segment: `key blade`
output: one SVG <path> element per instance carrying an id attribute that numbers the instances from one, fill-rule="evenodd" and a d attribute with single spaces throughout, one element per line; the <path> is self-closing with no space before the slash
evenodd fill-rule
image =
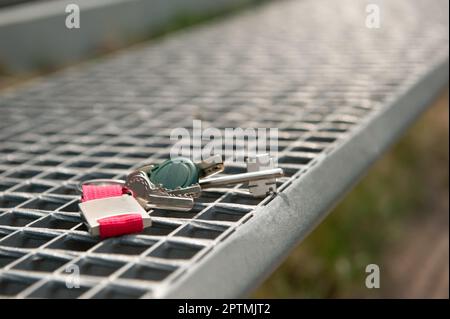
<path id="1" fill-rule="evenodd" d="M 192 209 L 194 205 L 194 201 L 191 197 L 186 197 L 167 195 L 155 195 L 153 194 L 148 196 L 148 200 L 146 203 L 146 209 L 163 209 L 179 211 L 188 211 Z"/>
<path id="2" fill-rule="evenodd" d="M 263 197 L 267 195 L 272 192 L 276 192 L 277 187 L 276 184 L 276 178 L 271 178 L 271 179 L 251 181 L 249 182 L 248 187 L 251 194 L 255 197 Z M 248 172 L 258 172 L 274 168 L 274 162 L 272 158 L 267 154 L 259 154 L 248 158 L 247 161 L 247 168 Z"/>
<path id="3" fill-rule="evenodd" d="M 147 175 L 144 171 L 134 171 L 127 176 L 126 181 L 124 186 L 133 193 L 134 197 L 141 200 L 148 201 L 148 195 L 157 191 L 157 187 L 151 183 Z"/>
<path id="4" fill-rule="evenodd" d="M 188 187 L 171 190 L 166 190 L 167 193 L 171 195 L 172 195 L 181 196 L 179 195 L 189 196 L 195 198 L 197 198 L 201 196 L 201 189 L 200 185 L 196 184 Z"/>
<path id="5" fill-rule="evenodd" d="M 270 179 L 283 177 L 285 172 L 280 168 L 276 168 L 272 169 L 254 172 L 250 172 L 234 175 L 219 177 L 204 179 L 199 182 L 202 189 L 233 185 L 237 184 L 250 182 Z"/>
<path id="6" fill-rule="evenodd" d="M 142 171 L 135 171 L 128 175 L 125 185 L 133 194 L 133 195 L 146 210 L 157 208 L 162 209 L 182 211 L 188 211 L 193 208 L 194 202 L 192 198 L 185 196 L 175 196 L 178 194 L 169 194 L 164 190 L 156 186 L 152 183 L 149 180 L 146 173 Z"/>

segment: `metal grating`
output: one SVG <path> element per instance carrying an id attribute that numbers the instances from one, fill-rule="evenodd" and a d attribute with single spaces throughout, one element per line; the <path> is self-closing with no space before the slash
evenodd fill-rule
<path id="1" fill-rule="evenodd" d="M 151 44 L 142 46 L 41 79 L 17 90 L 0 95 L 0 293 L 1 297 L 34 298 L 119 298 L 163 297 L 175 285 L 186 279 L 191 269 L 198 266 L 205 257 L 213 258 L 218 246 L 228 242 L 244 223 L 251 224 L 260 207 L 270 208 L 272 197 L 260 201 L 248 196 L 241 186 L 206 191 L 192 212 L 151 211 L 154 226 L 140 234 L 99 241 L 91 239 L 79 217 L 75 184 L 81 180 L 95 178 L 120 178 L 143 162 L 160 161 L 168 157 L 171 145 L 170 134 L 173 127 L 192 127 L 192 119 L 200 119 L 210 127 L 279 127 L 279 164 L 288 175 L 278 183 L 281 193 L 342 145 L 388 105 L 392 105 L 412 84 L 448 59 L 448 4 L 443 1 L 383 1 L 383 28 L 374 30 L 365 28 L 365 4 L 353 1 L 306 1 L 272 3 L 222 22 L 188 30 Z M 81 271 L 81 288 L 68 290 L 65 285 L 67 266 L 77 264 Z M 244 163 L 230 164 L 225 174 L 243 171 Z"/>
<path id="2" fill-rule="evenodd" d="M 5 7 L 14 6 L 20 4 L 33 2 L 40 1 L 44 1 L 42 0 L 0 0 L 0 8 Z"/>

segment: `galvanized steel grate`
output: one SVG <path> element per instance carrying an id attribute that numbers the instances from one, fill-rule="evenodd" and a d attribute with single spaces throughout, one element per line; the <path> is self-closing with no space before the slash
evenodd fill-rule
<path id="1" fill-rule="evenodd" d="M 8 7 L 17 5 L 29 2 L 44 1 L 42 0 L 0 0 L 0 8 L 4 7 Z M 50 0 L 46 0 L 48 1 Z"/>
<path id="2" fill-rule="evenodd" d="M 151 211 L 154 226 L 139 234 L 99 241 L 90 237 L 80 219 L 75 183 L 92 178 L 120 178 L 143 162 L 160 161 L 169 157 L 171 128 L 192 127 L 192 119 L 200 119 L 209 126 L 218 128 L 279 127 L 279 164 L 288 175 L 278 182 L 281 192 L 346 141 L 357 129 L 372 119 L 378 111 L 397 99 L 412 83 L 448 58 L 448 10 L 445 1 L 383 1 L 383 28 L 374 30 L 365 28 L 365 4 L 349 1 L 284 1 L 267 5 L 224 21 L 185 31 L 151 44 L 142 46 L 41 79 L 12 92 L 5 92 L 0 97 L 0 295 L 4 297 L 73 298 L 163 297 L 170 287 L 189 275 L 185 272 L 207 256 L 214 256 L 216 246 L 227 241 L 244 223 L 252 223 L 256 208 L 270 204 L 272 197 L 261 200 L 252 198 L 239 186 L 205 191 L 192 212 Z M 81 268 L 81 288 L 69 290 L 65 284 L 68 267 L 73 264 Z M 231 163 L 224 174 L 244 171 L 244 163 Z"/>

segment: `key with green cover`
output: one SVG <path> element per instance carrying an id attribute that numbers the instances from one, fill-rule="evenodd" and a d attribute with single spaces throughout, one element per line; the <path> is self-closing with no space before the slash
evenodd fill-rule
<path id="1" fill-rule="evenodd" d="M 217 155 L 207 159 L 199 163 L 195 163 L 189 159 L 181 157 L 167 160 L 163 163 L 154 165 L 145 170 L 151 182 L 168 190 L 176 190 L 188 188 L 199 183 L 200 179 L 210 176 L 223 171 L 224 167 L 221 156 Z"/>
<path id="2" fill-rule="evenodd" d="M 152 165 L 138 169 L 146 172 L 150 182 L 160 187 L 172 195 L 182 195 L 194 197 L 199 197 L 203 189 L 220 187 L 234 185 L 243 183 L 247 183 L 250 193 L 255 197 L 263 197 L 272 192 L 276 192 L 276 179 L 283 176 L 283 170 L 274 166 L 273 159 L 267 154 L 262 154 L 249 157 L 247 160 L 247 173 L 205 178 L 219 172 L 223 171 L 224 167 L 220 156 L 215 156 L 197 164 L 186 158 L 177 158 L 168 160 L 158 165 Z"/>

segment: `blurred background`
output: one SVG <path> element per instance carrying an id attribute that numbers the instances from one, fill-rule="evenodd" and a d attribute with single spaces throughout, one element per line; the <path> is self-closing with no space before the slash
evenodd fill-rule
<path id="1" fill-rule="evenodd" d="M 396 145 L 379 160 L 362 180 L 344 199 L 321 225 L 304 241 L 292 253 L 252 296 L 256 298 L 309 298 L 384 297 L 415 298 L 426 297 L 449 298 L 449 102 L 447 89 Z M 177 30 L 212 19 L 219 19 L 238 11 L 259 4 L 264 1 L 219 1 L 209 6 L 206 1 L 175 1 L 169 5 L 160 0 L 153 3 L 159 10 L 141 11 L 158 19 L 150 19 L 142 14 L 137 14 L 143 7 L 128 8 L 116 21 L 104 21 L 102 29 L 95 29 L 88 35 L 81 33 L 79 38 L 71 38 L 68 50 L 64 49 L 65 30 L 54 30 L 46 21 L 57 19 L 55 12 L 60 12 L 67 1 L 54 1 L 58 6 L 43 6 L 28 12 L 20 3 L 52 1 L 0 0 L 0 89 L 13 88 L 31 79 L 77 63 L 82 60 L 92 59 L 144 40 L 159 38 Z M 379 264 L 381 271 L 381 289 L 368 290 L 365 286 L 365 266 L 371 263 Z M 56 55 L 47 54 L 54 38 L 61 42 Z M 102 1 L 79 1 L 82 9 L 91 5 L 101 6 Z M 31 31 L 27 22 L 33 19 L 40 27 Z M 152 22 L 151 26 L 138 23 L 141 18 Z M 17 47 L 8 46 L 12 38 L 16 39 Z M 136 25 L 126 16 L 135 15 Z M 86 16 L 85 24 L 95 17 Z M 145 1 L 134 1 L 145 7 Z M 40 31 L 47 36 L 40 39 Z M 114 10 L 122 10 L 119 5 Z M 101 14 L 98 19 L 106 19 Z"/>
<path id="2" fill-rule="evenodd" d="M 418 121 L 392 149 L 379 160 L 362 180 L 312 233 L 309 237 L 296 248 L 289 257 L 262 286 L 259 290 L 254 293 L 254 297 L 294 298 L 298 297 L 317 298 L 348 298 L 352 297 L 375 298 L 449 298 L 449 104 L 448 89 L 439 98 Z M 365 266 L 374 263 L 380 266 L 380 289 L 366 289 L 365 284 Z"/>

